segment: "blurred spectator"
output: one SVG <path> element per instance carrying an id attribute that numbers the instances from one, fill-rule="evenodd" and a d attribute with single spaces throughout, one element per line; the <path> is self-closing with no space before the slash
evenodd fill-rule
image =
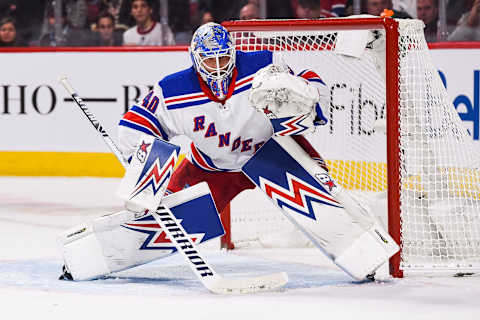
<path id="1" fill-rule="evenodd" d="M 376 16 L 381 16 L 384 10 L 393 10 L 393 5 L 391 0 L 362 0 L 361 5 L 361 14 L 368 14 Z M 394 10 L 392 18 L 399 18 L 403 19 L 412 17 L 405 12 L 400 10 Z M 346 15 L 353 15 L 353 0 L 347 0 L 346 9 Z"/>
<path id="2" fill-rule="evenodd" d="M 96 24 L 96 29 L 93 33 L 92 37 L 90 41 L 90 45 L 95 46 L 121 46 L 123 41 L 123 37 L 122 36 L 123 32 L 115 29 L 115 21 L 113 16 L 109 12 L 105 11 L 99 14 L 98 20 Z"/>
<path id="3" fill-rule="evenodd" d="M 294 17 L 296 11 L 292 9 L 294 5 L 297 6 L 297 0 L 266 0 L 266 18 L 269 19 L 282 19 L 282 18 L 286 19 Z M 260 8 L 259 0 L 249 0 L 247 2 L 255 5 Z M 325 0 L 323 1 L 329 1 Z"/>
<path id="4" fill-rule="evenodd" d="M 259 8 L 256 4 L 248 3 L 240 9 L 239 18 L 241 20 L 245 20 L 260 19 L 260 15 Z"/>
<path id="5" fill-rule="evenodd" d="M 125 3 L 129 2 L 129 0 L 102 0 L 102 4 L 101 6 L 102 12 L 105 11 L 109 12 L 114 18 L 115 22 L 115 26 L 116 30 L 126 30 L 130 27 L 129 26 L 120 22 L 120 17 L 121 7 L 125 7 Z M 131 17 L 128 10 L 128 14 L 127 15 L 129 19 Z"/>
<path id="6" fill-rule="evenodd" d="M 16 22 L 17 32 L 18 38 L 25 40 L 26 44 L 38 39 L 40 37 L 45 10 L 48 0 L 37 0 L 33 1 L 29 0 L 0 0 L 0 16 L 11 16 Z"/>
<path id="7" fill-rule="evenodd" d="M 17 34 L 16 21 L 11 17 L 5 17 L 0 20 L 0 47 L 19 47 L 27 45 Z"/>
<path id="8" fill-rule="evenodd" d="M 79 29 L 84 29 L 82 28 L 90 29 L 94 27 L 97 20 L 99 14 L 106 6 L 105 0 L 62 0 L 66 9 L 67 14 L 67 18 L 71 27 Z"/>
<path id="9" fill-rule="evenodd" d="M 424 22 L 425 26 L 424 32 L 425 34 L 425 38 L 429 43 L 437 40 L 438 13 L 438 0 L 417 0 L 417 17 Z"/>
<path id="10" fill-rule="evenodd" d="M 198 0 L 198 12 L 205 12 L 207 11 L 211 13 L 215 22 L 221 23 L 222 21 L 233 20 L 237 18 L 241 7 L 246 3 L 243 1 L 234 1 L 222 0 L 224 1 L 216 0 Z"/>
<path id="11" fill-rule="evenodd" d="M 211 14 L 214 22 L 220 23 L 224 21 L 239 19 L 241 10 L 246 7 L 249 10 L 254 7 L 246 5 L 256 6 L 258 13 L 258 17 L 261 18 L 259 0 L 246 0 L 232 1 L 222 0 L 224 1 L 216 0 L 191 0 L 191 8 L 192 16 L 195 22 L 193 27 L 201 25 L 201 17 L 203 13 L 208 12 Z M 266 18 L 273 19 L 278 19 L 282 18 L 286 19 L 291 18 L 294 16 L 292 8 L 292 3 L 298 0 L 265 0 L 266 4 Z"/>
<path id="12" fill-rule="evenodd" d="M 131 13 L 132 11 L 132 5 L 135 0 L 123 0 L 121 2 L 119 14 L 118 20 L 119 19 L 118 23 L 121 25 L 126 25 L 127 29 L 136 25 L 136 22 L 134 18 Z M 152 9 L 152 19 L 155 21 L 160 21 L 160 14 L 159 16 L 160 9 L 160 0 L 151 0 L 149 2 Z"/>
<path id="13" fill-rule="evenodd" d="M 168 24 L 164 26 L 164 21 L 162 21 L 160 16 L 161 6 L 161 0 L 149 0 L 150 6 L 152 10 L 151 16 L 153 21 L 159 22 L 164 29 L 169 29 L 173 34 L 175 43 L 180 44 L 189 44 L 190 42 L 192 30 L 192 23 L 190 5 L 191 7 L 190 0 L 168 0 L 168 10 L 167 14 Z M 131 0 L 101 0 L 105 3 L 108 3 L 108 7 L 116 19 L 116 27 L 119 29 L 127 29 L 136 25 L 136 21 L 131 13 L 133 1 Z"/>
<path id="14" fill-rule="evenodd" d="M 198 10 L 198 6 L 195 6 L 191 12 L 192 26 L 192 30 L 195 30 L 202 25 L 209 22 L 215 22 L 219 23 L 214 19 L 212 12 L 203 8 L 202 10 Z"/>
<path id="15" fill-rule="evenodd" d="M 380 16 L 384 9 L 392 9 L 388 7 L 388 0 L 365 0 L 365 5 L 364 12 L 375 16 Z"/>
<path id="16" fill-rule="evenodd" d="M 469 11 L 472 6 L 473 2 L 473 0 L 448 0 L 446 12 L 447 16 L 447 25 L 456 25 L 462 15 Z"/>
<path id="17" fill-rule="evenodd" d="M 18 0 L 0 0 L 0 16 L 5 17 L 12 17 L 17 23 L 22 22 L 23 22 L 22 16 L 23 12 L 24 14 L 25 8 L 21 6 L 24 5 Z"/>
<path id="18" fill-rule="evenodd" d="M 194 10 L 192 13 L 192 18 L 193 28 L 191 29 L 195 30 L 202 25 L 209 22 L 216 22 L 218 23 L 214 18 L 211 12 L 207 10 L 208 11 L 200 11 Z"/>
<path id="19" fill-rule="evenodd" d="M 393 8 L 392 0 L 364 0 L 365 5 L 364 12 L 364 13 L 371 14 L 377 16 L 381 16 L 382 12 L 386 9 L 388 10 L 392 10 Z M 398 11 L 394 11 L 393 18 L 411 18 L 407 13 L 403 11 L 397 10 Z"/>
<path id="20" fill-rule="evenodd" d="M 133 0 L 131 4 L 131 13 L 137 24 L 123 33 L 123 44 L 126 45 L 152 46 L 171 45 L 175 45 L 174 35 L 168 26 L 156 22 L 153 18 L 152 0 Z"/>
<path id="21" fill-rule="evenodd" d="M 70 27 L 77 29 L 85 29 L 87 26 L 87 5 L 86 0 L 62 0 L 66 13 L 66 18 Z"/>
<path id="22" fill-rule="evenodd" d="M 327 11 L 323 10 L 320 4 L 320 1 L 316 0 L 298 0 L 296 11 L 296 16 L 301 19 L 306 18 L 304 19 L 325 18 L 334 17 L 334 15 Z"/>
<path id="23" fill-rule="evenodd" d="M 321 2 L 321 6 L 324 11 L 328 12 L 334 16 L 337 17 L 341 17 L 345 16 L 345 14 L 346 0 L 322 0 Z"/>
<path id="24" fill-rule="evenodd" d="M 174 35 L 176 44 L 190 44 L 191 37 L 192 33 L 192 22 L 190 14 L 190 0 L 169 0 L 168 3 L 168 24 L 172 31 Z"/>
<path id="25" fill-rule="evenodd" d="M 67 18 L 67 13 L 64 5 L 62 8 L 61 13 L 62 17 L 61 22 L 61 34 L 56 37 L 55 32 L 55 25 L 56 23 L 54 6 L 50 5 L 46 9 L 46 24 L 44 28 L 43 32 L 38 41 L 37 45 L 44 46 L 82 46 L 87 44 L 87 37 L 88 35 L 87 30 L 78 28 L 73 28 Z"/>
<path id="26" fill-rule="evenodd" d="M 458 22 L 457 26 L 452 33 L 448 38 L 448 40 L 453 41 L 480 41 L 480 0 L 473 0 L 472 2 L 470 11 L 469 11 L 462 15 Z"/>
<path id="27" fill-rule="evenodd" d="M 251 50 L 253 49 L 258 50 L 262 50 L 261 44 L 265 42 L 261 38 L 257 38 L 253 33 L 247 32 L 235 32 L 231 34 L 235 39 L 235 43 L 237 47 L 241 50 Z M 240 10 L 238 17 L 241 20 L 247 20 L 260 19 L 260 9 L 256 1 L 248 1 Z"/>
<path id="28" fill-rule="evenodd" d="M 407 13 L 410 17 L 415 18 L 417 17 L 416 6 L 417 8 L 417 0 L 397 0 L 393 1 L 393 10 L 396 11 L 402 11 Z"/>
<path id="29" fill-rule="evenodd" d="M 86 13 L 86 23 L 87 27 L 91 28 L 95 26 L 98 20 L 100 14 L 104 8 L 104 3 L 100 0 L 85 0 L 87 12 Z"/>
<path id="30" fill-rule="evenodd" d="M 247 32 L 236 32 L 234 38 L 235 36 L 235 43 L 238 47 L 240 44 L 240 50 L 248 50 L 254 48 L 252 45 L 260 45 L 265 42 L 261 38 L 257 38 L 253 33 Z M 238 16 L 240 20 L 247 20 L 260 19 L 260 9 L 258 5 L 258 1 L 250 1 L 241 8 Z M 255 48 L 255 50 L 260 50 L 264 49 L 260 46 Z"/>
<path id="31" fill-rule="evenodd" d="M 215 21 L 211 12 L 210 11 L 206 11 L 201 14 L 201 22 L 199 26 L 209 22 L 215 22 Z"/>

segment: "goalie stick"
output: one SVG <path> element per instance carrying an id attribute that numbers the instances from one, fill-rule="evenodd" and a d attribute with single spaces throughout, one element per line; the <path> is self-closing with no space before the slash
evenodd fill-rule
<path id="1" fill-rule="evenodd" d="M 287 283 L 288 277 L 285 272 L 281 272 L 262 276 L 239 279 L 228 279 L 221 276 L 212 268 L 204 257 L 200 254 L 195 245 L 171 211 L 167 207 L 159 206 L 157 210 L 152 215 L 178 250 L 185 258 L 189 266 L 205 287 L 213 293 L 222 294 L 252 293 L 272 290 L 281 287 Z M 96 130 L 103 138 L 107 145 L 124 167 L 128 165 L 115 143 L 90 111 L 84 102 L 78 95 L 68 81 L 66 76 L 61 76 L 59 81 L 70 95 Z"/>

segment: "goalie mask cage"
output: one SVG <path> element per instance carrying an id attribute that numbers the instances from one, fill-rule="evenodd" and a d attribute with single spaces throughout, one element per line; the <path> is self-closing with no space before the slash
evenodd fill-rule
<path id="1" fill-rule="evenodd" d="M 389 232 L 401 247 L 401 251 L 390 259 L 390 273 L 395 277 L 418 273 L 456 274 L 477 272 L 480 268 L 480 197 L 479 152 L 450 101 L 435 67 L 432 63 L 423 33 L 424 23 L 418 20 L 400 20 L 389 18 L 351 18 L 345 19 L 297 20 L 261 20 L 228 22 L 223 24 L 232 34 L 238 50 L 247 51 L 270 50 L 297 73 L 308 68 L 316 72 L 328 86 L 328 96 L 323 104 L 323 110 L 329 122 L 307 138 L 327 161 L 331 175 L 359 201 L 387 224 Z M 227 232 L 222 244 L 228 248 L 247 246 L 285 246 L 290 240 L 293 246 L 304 245 L 299 241 L 301 237 L 270 202 L 258 190 L 241 193 L 221 215 Z M 361 51 L 355 55 L 348 45 L 366 39 Z"/>

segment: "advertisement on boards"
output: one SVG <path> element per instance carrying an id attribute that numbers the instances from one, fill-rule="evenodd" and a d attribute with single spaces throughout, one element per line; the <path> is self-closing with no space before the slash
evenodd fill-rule
<path id="1" fill-rule="evenodd" d="M 3 154 L 15 152 L 82 153 L 110 153 L 108 148 L 58 81 L 59 76 L 66 75 L 76 91 L 110 135 L 116 142 L 118 121 L 128 108 L 148 92 L 154 84 L 168 74 L 189 67 L 192 63 L 185 48 L 176 50 L 154 51 L 96 51 L 92 50 L 84 52 L 78 51 L 59 52 L 51 51 L 1 52 L 2 68 L 0 79 L 0 125 L 3 134 L 8 133 L 9 139 L 2 139 L 0 150 Z M 451 100 L 466 128 L 476 143 L 480 138 L 480 52 L 480 48 L 434 48 L 430 53 Z M 362 97 L 362 103 L 376 112 L 384 113 L 384 107 L 375 97 L 368 100 L 369 94 L 367 86 L 360 85 L 355 92 L 339 84 L 332 92 L 332 104 L 339 106 L 351 95 Z M 363 128 L 352 127 L 355 132 Z M 334 118 L 341 113 L 337 112 L 332 119 L 338 121 Z M 332 122 L 327 127 L 332 131 Z M 184 140 L 180 139 L 179 144 L 185 144 Z"/>

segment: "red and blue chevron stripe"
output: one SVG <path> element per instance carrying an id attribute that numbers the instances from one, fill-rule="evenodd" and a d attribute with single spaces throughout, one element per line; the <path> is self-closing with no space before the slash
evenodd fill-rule
<path id="1" fill-rule="evenodd" d="M 316 72 L 313 71 L 308 69 L 306 69 L 302 71 L 297 75 L 309 81 L 310 82 L 317 82 L 322 84 L 325 85 L 325 83 Z"/>
<path id="2" fill-rule="evenodd" d="M 177 153 L 173 152 L 172 154 L 163 167 L 162 168 L 158 157 L 140 178 L 138 184 L 137 182 L 136 188 L 132 191 L 131 198 L 135 197 L 137 195 L 151 185 L 153 192 L 154 196 L 161 189 L 165 182 L 169 183 L 168 182 L 174 170 L 174 167 L 177 160 Z"/>
<path id="3" fill-rule="evenodd" d="M 288 189 L 285 188 L 274 183 L 263 177 L 259 179 L 260 183 L 259 187 L 273 200 L 275 201 L 280 208 L 287 207 L 314 220 L 315 220 L 315 213 L 312 206 L 312 202 L 316 202 L 335 207 L 342 208 L 342 206 L 329 194 L 312 186 L 287 172 L 286 175 L 288 183 Z"/>
<path id="4" fill-rule="evenodd" d="M 275 134 L 281 136 L 296 135 L 305 131 L 310 128 L 302 124 L 303 120 L 304 120 L 310 115 L 301 115 L 299 116 L 291 117 L 276 119 L 271 119 Z"/>
<path id="5" fill-rule="evenodd" d="M 168 253 L 173 253 L 177 250 L 160 226 L 156 221 L 153 216 L 148 215 L 130 223 L 126 223 L 121 226 L 130 230 L 147 234 L 147 237 L 140 247 L 139 250 L 166 250 L 171 251 Z M 199 233 L 200 234 L 191 234 L 189 235 L 191 239 L 194 243 L 201 243 L 205 235 L 203 232 L 203 234 Z M 182 220 L 178 220 L 180 224 Z"/>
<path id="6" fill-rule="evenodd" d="M 312 219 L 316 219 L 312 204 L 317 203 L 333 207 L 343 208 L 328 191 L 319 181 L 319 180 L 303 167 L 297 159 L 297 150 L 298 146 L 291 138 L 270 138 L 263 146 L 242 168 L 242 171 L 260 188 L 281 208 L 288 208 L 300 214 Z M 298 158 L 308 159 L 308 155 L 298 154 Z M 278 142 L 285 143 L 282 145 Z"/>

